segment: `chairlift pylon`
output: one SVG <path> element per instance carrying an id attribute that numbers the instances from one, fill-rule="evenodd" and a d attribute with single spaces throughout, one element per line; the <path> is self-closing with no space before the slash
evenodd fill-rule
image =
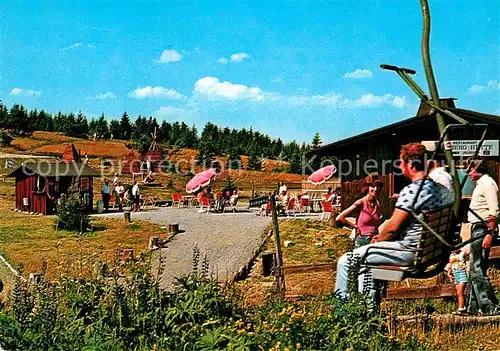
<path id="1" fill-rule="evenodd" d="M 472 158 L 477 157 L 487 134 L 488 125 L 480 123 L 471 123 L 440 105 L 439 95 L 432 67 L 429 50 L 430 36 L 430 10 L 427 0 L 420 0 L 423 20 L 423 27 L 421 47 L 423 63 L 431 98 L 430 100 L 422 88 L 416 83 L 410 75 L 414 75 L 417 71 L 410 69 L 384 64 L 379 67 L 396 72 L 424 103 L 431 107 L 431 115 L 435 115 L 440 137 L 432 156 L 434 160 L 439 151 L 444 151 L 453 181 L 455 193 L 455 201 L 451 204 L 432 211 L 428 211 L 424 213 L 416 213 L 414 207 L 431 169 L 426 166 L 425 177 L 420 184 L 411 208 L 410 214 L 424 227 L 421 241 L 418 248 L 415 252 L 416 257 L 413 266 L 366 266 L 376 271 L 373 275 L 376 279 L 389 280 L 400 280 L 406 278 L 426 279 L 441 273 L 449 259 L 451 252 L 484 237 L 487 233 L 457 244 L 460 233 L 460 219 L 457 215 L 460 213 L 462 190 L 467 180 L 466 176 L 461 182 L 459 178 L 448 135 L 451 130 L 463 128 L 483 128 L 482 134 Z M 443 115 L 449 116 L 458 123 L 446 124 Z M 473 215 L 486 224 L 474 211 L 468 209 Z M 369 249 L 362 258 L 363 263 L 369 254 Z M 385 250 L 385 248 L 377 248 L 377 250 Z M 397 271 L 401 274 L 392 274 Z"/>

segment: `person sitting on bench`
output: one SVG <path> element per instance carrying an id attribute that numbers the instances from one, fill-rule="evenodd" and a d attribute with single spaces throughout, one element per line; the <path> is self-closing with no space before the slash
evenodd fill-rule
<path id="1" fill-rule="evenodd" d="M 404 176 L 410 179 L 412 183 L 403 188 L 396 203 L 394 212 L 388 222 L 379 229 L 379 234 L 372 239 L 372 243 L 353 250 L 353 256 L 363 257 L 369 248 L 365 261 L 368 265 L 407 265 L 413 263 L 415 253 L 401 250 L 413 250 L 417 248 L 424 227 L 410 213 L 415 198 L 418 194 L 418 198 L 414 206 L 415 213 L 419 213 L 425 210 L 437 209 L 443 205 L 440 191 L 436 183 L 429 179 L 426 179 L 424 170 L 426 149 L 421 143 L 411 143 L 403 146 L 400 152 L 400 168 Z M 342 297 L 347 297 L 348 275 L 349 265 L 348 254 L 344 254 L 338 261 L 337 268 L 336 289 Z M 371 299 L 376 299 L 375 281 L 371 279 L 370 295 Z M 359 291 L 363 291 L 364 272 L 360 272 L 359 279 Z M 425 182 L 419 194 L 418 193 L 419 187 L 422 181 Z"/>
<path id="2" fill-rule="evenodd" d="M 146 184 L 150 184 L 154 182 L 155 180 L 155 179 L 152 172 L 150 171 L 144 179 L 143 178 L 143 183 Z"/>

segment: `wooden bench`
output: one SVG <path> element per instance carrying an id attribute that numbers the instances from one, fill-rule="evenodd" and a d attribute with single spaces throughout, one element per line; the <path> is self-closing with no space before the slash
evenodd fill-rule
<path id="1" fill-rule="evenodd" d="M 374 279 L 389 281 L 399 281 L 408 278 L 424 279 L 432 277 L 442 272 L 449 259 L 450 249 L 445 243 L 453 244 L 455 232 L 453 216 L 452 205 L 448 205 L 432 211 L 425 211 L 417 217 L 421 219 L 423 223 L 423 227 L 420 242 L 415 250 L 401 250 L 381 248 L 373 248 L 378 251 L 382 250 L 393 251 L 406 251 L 415 253 L 413 264 L 402 266 L 374 265 L 364 264 L 366 257 L 371 253 L 369 248 L 361 260 L 363 266 L 369 268 Z"/>

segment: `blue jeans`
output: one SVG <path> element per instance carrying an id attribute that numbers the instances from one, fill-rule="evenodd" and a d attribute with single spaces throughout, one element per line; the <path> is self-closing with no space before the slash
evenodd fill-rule
<path id="1" fill-rule="evenodd" d="M 475 315 L 481 312 L 485 314 L 497 315 L 500 314 L 500 307 L 499 302 L 496 297 L 495 292 L 491 284 L 487 275 L 489 252 L 491 250 L 482 248 L 482 239 L 478 239 L 470 244 L 470 287 L 466 302 L 467 312 L 470 314 Z M 477 223 L 472 225 L 471 231 L 472 229 L 471 237 L 475 238 L 484 234 L 487 228 L 483 223 Z"/>
<path id="2" fill-rule="evenodd" d="M 366 256 L 365 263 L 372 265 L 407 265 L 412 263 L 414 259 L 414 253 L 410 252 L 390 250 L 383 250 L 383 248 L 398 249 L 405 249 L 400 241 L 384 241 L 363 246 L 353 250 L 353 255 L 359 255 L 360 259 L 365 254 L 368 248 L 371 248 L 368 255 Z M 347 290 L 348 271 L 349 267 L 347 254 L 344 254 L 339 260 L 337 264 L 337 270 L 336 285 L 335 289 L 339 292 L 342 297 L 348 297 Z M 359 291 L 363 291 L 364 275 L 368 269 L 362 267 L 358 279 L 358 287 Z M 371 282 L 370 297 L 375 298 L 376 292 L 373 278 Z"/>

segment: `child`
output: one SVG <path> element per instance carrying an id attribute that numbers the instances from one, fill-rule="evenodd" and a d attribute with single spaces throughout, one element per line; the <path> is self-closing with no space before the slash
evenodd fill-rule
<path id="1" fill-rule="evenodd" d="M 467 314 L 465 306 L 465 290 L 468 283 L 467 273 L 466 258 L 468 254 L 468 248 L 464 247 L 455 251 L 451 253 L 449 262 L 446 268 L 447 273 L 450 281 L 454 282 L 458 299 L 458 311 L 455 313 L 463 315 Z"/>

